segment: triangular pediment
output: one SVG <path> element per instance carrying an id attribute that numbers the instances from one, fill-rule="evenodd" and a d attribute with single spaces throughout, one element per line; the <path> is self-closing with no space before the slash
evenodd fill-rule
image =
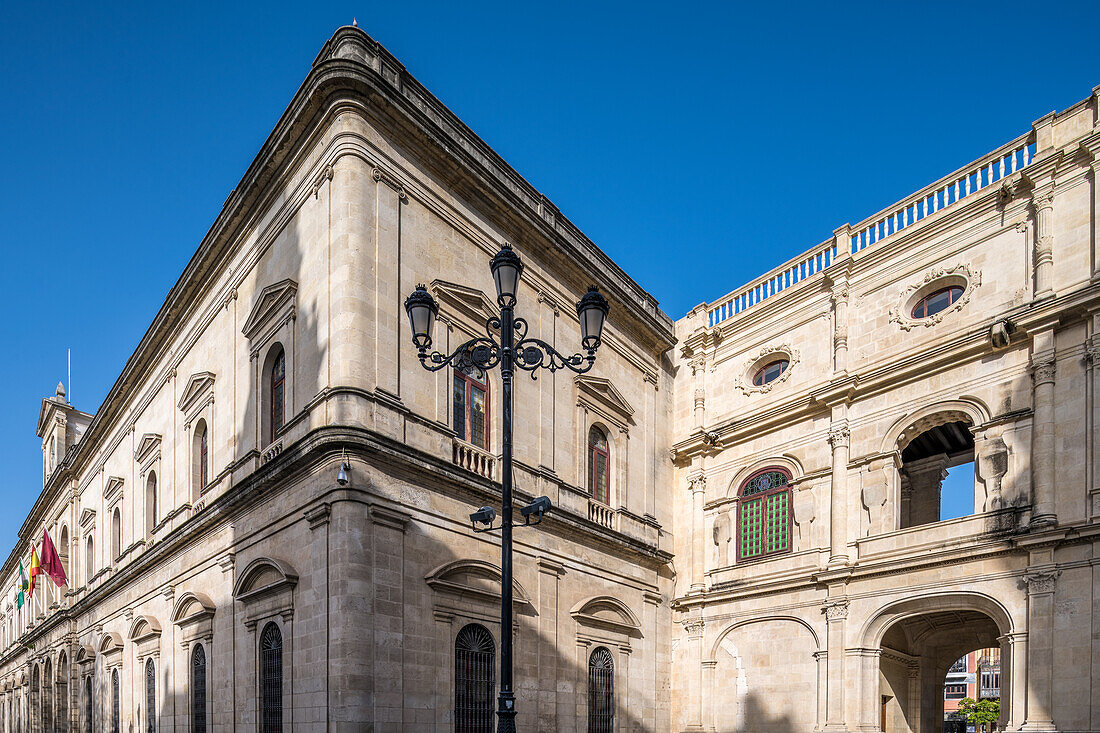
<path id="1" fill-rule="evenodd" d="M 590 406 L 612 418 L 621 425 L 632 423 L 633 408 L 609 380 L 585 375 L 578 375 L 574 380 L 578 390 L 578 400 L 580 404 Z"/>
<path id="2" fill-rule="evenodd" d="M 86 529 L 93 523 L 96 514 L 95 510 L 89 508 L 85 508 L 80 515 L 78 522 L 82 528 Z"/>
<path id="3" fill-rule="evenodd" d="M 265 327 L 282 316 L 294 312 L 297 284 L 294 280 L 288 278 L 264 288 L 259 295 L 242 328 L 242 333 L 250 340 L 255 339 Z"/>
<path id="4" fill-rule="evenodd" d="M 202 402 L 204 398 L 212 396 L 215 376 L 212 372 L 204 371 L 191 375 L 185 387 L 178 404 L 180 410 L 189 414 L 196 405 Z"/>
<path id="5" fill-rule="evenodd" d="M 472 288 L 436 279 L 432 281 L 430 288 L 432 294 L 439 302 L 445 313 L 452 313 L 474 321 L 478 324 L 497 312 L 497 306 L 482 291 Z"/>
<path id="6" fill-rule="evenodd" d="M 161 444 L 162 438 L 161 434 L 147 433 L 142 436 L 135 454 L 135 460 L 140 464 L 144 464 L 147 459 L 151 457 Z"/>
<path id="7" fill-rule="evenodd" d="M 124 484 L 124 479 L 117 476 L 111 476 L 106 479 L 104 490 L 104 498 L 110 500 L 121 490 Z"/>

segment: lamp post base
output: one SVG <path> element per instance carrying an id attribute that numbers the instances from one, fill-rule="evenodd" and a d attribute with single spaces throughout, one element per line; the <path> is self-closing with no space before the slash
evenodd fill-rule
<path id="1" fill-rule="evenodd" d="M 516 733 L 516 727 L 515 721 L 516 715 L 514 693 L 510 692 L 502 692 L 498 697 L 498 708 L 497 715 L 498 719 L 497 728 L 497 733 Z"/>

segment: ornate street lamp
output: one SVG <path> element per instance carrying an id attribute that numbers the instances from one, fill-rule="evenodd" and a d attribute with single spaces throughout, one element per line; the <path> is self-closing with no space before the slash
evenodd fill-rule
<path id="1" fill-rule="evenodd" d="M 420 285 L 404 302 L 420 363 L 430 371 L 437 371 L 449 365 L 461 370 L 473 367 L 485 370 L 500 366 L 502 382 L 502 499 L 501 524 L 494 528 L 495 512 L 491 507 L 483 507 L 469 516 L 475 532 L 500 528 L 502 536 L 501 643 L 500 693 L 498 699 L 498 733 L 514 733 L 516 712 L 513 685 L 512 620 L 513 590 L 512 549 L 513 505 L 512 466 L 513 462 L 512 383 L 515 368 L 527 370 L 534 379 L 539 368 L 553 372 L 566 367 L 577 374 L 587 372 L 593 367 L 609 304 L 593 285 L 577 304 L 583 354 L 563 355 L 543 340 L 527 336 L 528 323 L 513 314 L 523 264 L 519 256 L 506 244 L 489 262 L 495 284 L 500 314 L 485 321 L 486 336 L 473 338 L 460 345 L 449 356 L 431 350 L 433 328 L 439 307 L 424 285 Z M 537 524 L 551 507 L 548 497 L 540 497 L 521 509 L 526 524 Z"/>

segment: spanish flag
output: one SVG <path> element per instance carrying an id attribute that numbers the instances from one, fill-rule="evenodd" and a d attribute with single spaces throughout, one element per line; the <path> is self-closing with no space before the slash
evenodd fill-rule
<path id="1" fill-rule="evenodd" d="M 32 542 L 32 548 L 30 562 L 30 576 L 28 594 L 33 597 L 33 593 L 36 581 L 36 577 L 42 572 L 38 555 L 34 544 Z"/>

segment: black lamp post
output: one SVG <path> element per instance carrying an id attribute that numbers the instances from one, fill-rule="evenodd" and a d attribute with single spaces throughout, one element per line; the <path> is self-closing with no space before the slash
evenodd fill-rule
<path id="1" fill-rule="evenodd" d="M 490 261 L 501 313 L 486 320 L 486 336 L 473 338 L 460 345 L 449 355 L 429 350 L 432 345 L 432 331 L 439 307 L 424 285 L 419 285 L 404 303 L 410 321 L 413 341 L 422 365 L 431 372 L 449 365 L 459 369 L 475 367 L 485 370 L 500 366 L 502 382 L 502 506 L 500 527 L 502 534 L 501 644 L 500 692 L 498 699 L 498 733 L 514 733 L 516 712 L 513 685 L 512 621 L 513 590 L 512 549 L 513 510 L 512 499 L 513 428 L 512 419 L 512 382 L 515 368 L 530 371 L 533 379 L 540 368 L 552 371 L 564 368 L 582 374 L 592 368 L 609 308 L 607 301 L 593 285 L 577 304 L 584 353 L 565 357 L 541 339 L 527 337 L 528 323 L 513 314 L 523 262 L 507 243 Z M 537 524 L 550 506 L 549 498 L 540 497 L 521 510 L 526 524 Z M 475 531 L 491 531 L 496 512 L 489 506 L 470 515 Z"/>

